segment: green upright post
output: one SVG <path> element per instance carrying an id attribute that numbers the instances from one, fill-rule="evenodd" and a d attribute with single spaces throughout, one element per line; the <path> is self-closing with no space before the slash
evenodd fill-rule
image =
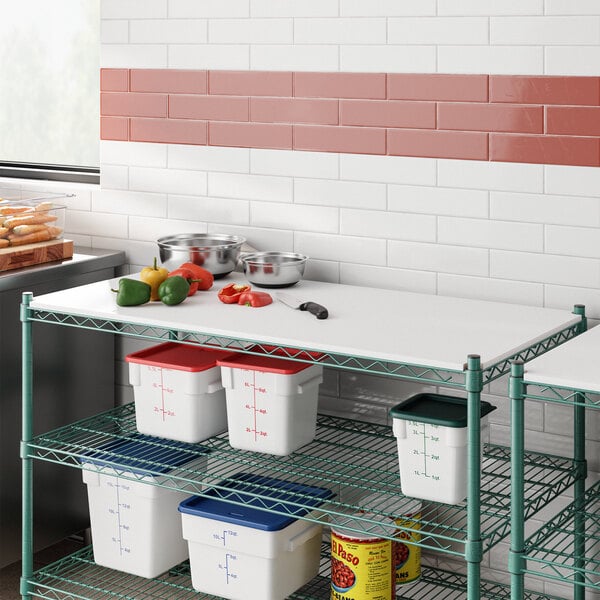
<path id="1" fill-rule="evenodd" d="M 20 316 L 22 323 L 22 438 L 20 451 L 22 460 L 22 575 L 20 585 L 20 592 L 23 600 L 30 600 L 28 581 L 31 577 L 33 570 L 33 486 L 32 459 L 27 456 L 27 446 L 33 437 L 32 351 L 32 323 L 28 320 L 29 305 L 33 295 L 29 292 L 24 292 L 22 296 L 21 312 Z"/>
<path id="2" fill-rule="evenodd" d="M 525 392 L 523 380 L 524 366 L 521 361 L 516 361 L 511 364 L 511 371 L 509 381 L 509 394 L 511 413 L 511 542 L 509 554 L 508 570 L 511 574 L 511 600 L 523 600 L 524 596 L 524 501 L 524 401 Z"/>
<path id="3" fill-rule="evenodd" d="M 574 500 L 576 509 L 574 519 L 574 565 L 576 569 L 584 568 L 585 552 L 585 520 L 582 513 L 585 490 L 585 482 L 587 475 L 587 465 L 585 451 L 585 434 L 586 430 L 585 415 L 585 408 L 582 395 L 578 394 L 575 396 L 574 417 L 574 460 L 577 471 L 577 478 L 574 485 Z M 584 600 L 585 596 L 584 577 L 582 572 L 576 572 L 574 579 L 574 600 Z M 582 319 L 580 325 L 579 333 L 583 333 L 587 328 L 587 320 L 585 316 L 585 306 L 576 304 L 572 313 L 581 315 Z"/>
<path id="4" fill-rule="evenodd" d="M 467 600 L 480 600 L 481 564 L 482 556 L 480 492 L 481 482 L 481 435 L 480 404 L 483 382 L 480 359 L 479 355 L 468 355 L 465 385 L 467 393 L 467 438 L 468 447 L 467 470 L 468 479 L 467 502 L 467 536 L 465 558 L 467 562 Z"/>

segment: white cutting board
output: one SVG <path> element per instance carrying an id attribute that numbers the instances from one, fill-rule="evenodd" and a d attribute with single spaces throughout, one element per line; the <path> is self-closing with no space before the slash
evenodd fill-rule
<path id="1" fill-rule="evenodd" d="M 211 334 L 254 341 L 423 365 L 461 371 L 469 354 L 480 354 L 484 368 L 580 319 L 568 311 L 447 297 L 310 281 L 302 281 L 285 291 L 304 301 L 313 301 L 328 307 L 329 319 L 319 320 L 309 313 L 292 309 L 276 300 L 271 305 L 260 308 L 222 304 L 217 297 L 217 290 L 231 282 L 247 283 L 242 275 L 235 273 L 216 281 L 211 290 L 197 293 L 178 306 L 167 306 L 157 302 L 135 307 L 119 307 L 110 288 L 115 282 L 100 282 L 41 296 L 33 300 L 32 306 L 39 309 Z M 276 290 L 262 290 L 270 292 L 276 298 Z"/>

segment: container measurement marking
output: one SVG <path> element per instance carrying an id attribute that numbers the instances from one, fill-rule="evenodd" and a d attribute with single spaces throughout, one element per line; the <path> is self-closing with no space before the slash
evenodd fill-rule
<path id="1" fill-rule="evenodd" d="M 439 461 L 440 457 L 439 453 L 432 452 L 428 446 L 428 440 L 431 442 L 430 447 L 436 448 L 440 441 L 439 435 L 428 435 L 426 432 L 426 424 L 421 422 L 410 422 L 413 428 L 413 434 L 418 438 L 422 439 L 422 449 L 416 448 L 413 449 L 413 454 L 423 456 L 423 471 L 415 471 L 415 475 L 435 480 L 439 480 L 440 476 L 431 474 L 431 469 L 432 463 Z M 429 426 L 434 429 L 439 429 L 436 425 Z M 430 466 L 430 472 L 428 472 L 428 466 Z"/>
<path id="2" fill-rule="evenodd" d="M 238 575 L 232 572 L 230 564 L 230 561 L 234 561 L 237 560 L 237 555 L 226 553 L 225 556 L 225 564 L 221 563 L 218 564 L 218 568 L 225 571 L 227 586 L 230 582 L 230 579 L 234 580 L 238 578 Z"/>
<path id="3" fill-rule="evenodd" d="M 118 536 L 113 536 L 111 541 L 118 543 L 120 555 L 131 552 L 131 548 L 124 545 L 122 534 L 123 531 L 129 531 L 130 525 L 122 522 L 122 509 L 130 509 L 131 505 L 126 502 L 121 502 L 120 493 L 120 489 L 129 490 L 129 484 L 120 484 L 118 478 L 116 478 L 116 483 L 110 482 L 112 481 L 107 482 L 107 486 L 114 488 L 116 499 L 116 508 L 109 508 L 108 512 L 116 516 Z"/>
<path id="4" fill-rule="evenodd" d="M 245 409 L 253 411 L 253 427 L 247 427 L 246 432 L 254 434 L 254 442 L 258 441 L 259 437 L 267 437 L 268 433 L 265 431 L 258 428 L 258 415 L 267 415 L 268 413 L 267 408 L 259 408 L 257 405 L 258 400 L 257 396 L 267 394 L 267 389 L 256 384 L 256 371 L 252 371 L 252 382 L 245 381 L 243 386 L 252 388 L 252 403 L 245 403 Z"/>
<path id="5" fill-rule="evenodd" d="M 159 389 L 161 396 L 161 404 L 153 406 L 154 412 L 160 413 L 163 423 L 166 419 L 166 417 L 175 417 L 176 415 L 175 411 L 171 408 L 167 408 L 166 404 L 166 394 L 171 395 L 175 391 L 164 384 L 163 373 L 163 367 L 148 367 L 150 371 L 158 371 L 160 375 L 160 383 L 152 383 L 152 387 Z"/>
<path id="6" fill-rule="evenodd" d="M 218 540 L 222 540 L 223 542 L 223 546 L 226 546 L 227 542 L 227 536 L 236 537 L 238 535 L 236 531 L 228 530 L 222 530 L 222 533 L 214 533 L 213 535 L 213 539 Z"/>

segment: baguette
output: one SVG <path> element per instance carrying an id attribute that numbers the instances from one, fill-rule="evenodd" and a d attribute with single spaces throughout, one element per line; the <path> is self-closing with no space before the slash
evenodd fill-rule
<path id="1" fill-rule="evenodd" d="M 34 210 L 37 212 L 43 211 L 47 211 L 53 208 L 53 203 L 50 201 L 44 201 L 35 206 Z"/>
<path id="2" fill-rule="evenodd" d="M 0 238 L 2 238 L 6 236 L 9 232 L 10 231 L 8 228 L 2 227 L 0 225 Z"/>
<path id="3" fill-rule="evenodd" d="M 18 225 L 12 229 L 12 233 L 19 235 L 27 235 L 35 233 L 41 231 L 45 230 L 49 227 L 44 224 L 33 224 L 31 225 Z M 7 231 L 11 231 L 6 228 L 1 228 Z"/>
<path id="4" fill-rule="evenodd" d="M 34 214 L 30 215 L 23 215 L 12 217 L 5 219 L 3 226 L 12 229 L 17 226 L 24 225 L 28 225 L 41 224 L 53 222 L 59 218 L 55 215 L 45 214 Z"/>
<path id="5" fill-rule="evenodd" d="M 30 212 L 34 212 L 34 208 L 30 206 L 14 205 L 8 205 L 6 206 L 0 206 L 0 215 L 4 215 L 6 216 L 13 215 Z"/>
<path id="6" fill-rule="evenodd" d="M 43 231 L 38 231 L 32 234 L 24 235 L 9 234 L 10 245 L 15 246 L 46 241 L 57 237 L 62 232 L 62 228 L 49 226 Z"/>
<path id="7" fill-rule="evenodd" d="M 0 248 L 4 248 L 8 246 L 9 246 L 10 243 L 8 239 L 2 238 L 0 238 Z"/>

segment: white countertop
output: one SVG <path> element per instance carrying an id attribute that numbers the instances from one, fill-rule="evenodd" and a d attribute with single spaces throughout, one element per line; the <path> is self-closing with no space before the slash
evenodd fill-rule
<path id="1" fill-rule="evenodd" d="M 600 393 L 600 326 L 596 326 L 588 331 L 526 364 L 524 380 L 530 383 L 535 383 L 591 392 Z"/>
<path id="2" fill-rule="evenodd" d="M 292 309 L 275 299 L 273 304 L 260 308 L 222 304 L 217 297 L 218 290 L 231 281 L 246 283 L 241 274 L 235 273 L 216 281 L 211 290 L 197 293 L 178 306 L 167 306 L 159 302 L 133 307 L 118 307 L 109 282 L 101 282 L 40 296 L 33 300 L 31 306 L 36 309 L 138 324 L 144 324 L 285 346 L 427 366 L 442 369 L 461 371 L 469 354 L 480 354 L 484 368 L 578 321 L 579 317 L 568 311 L 516 305 L 310 281 L 303 281 L 284 291 L 305 301 L 313 301 L 328 307 L 329 319 L 318 320 L 310 313 Z M 266 290 L 275 298 L 276 290 Z"/>

